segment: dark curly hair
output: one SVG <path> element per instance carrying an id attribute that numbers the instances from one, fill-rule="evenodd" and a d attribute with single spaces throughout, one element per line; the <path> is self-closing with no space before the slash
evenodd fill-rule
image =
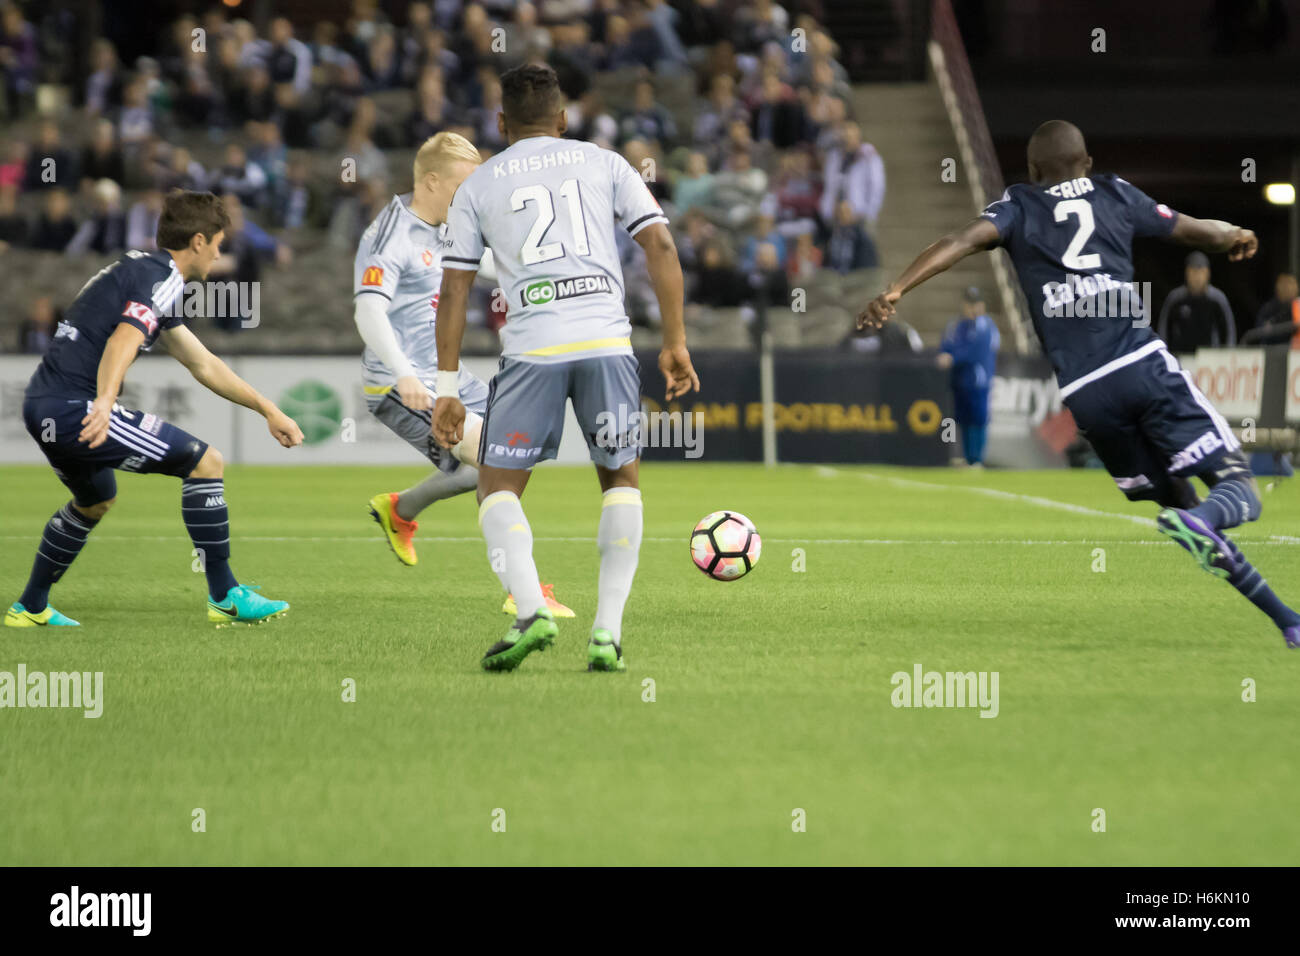
<path id="1" fill-rule="evenodd" d="M 550 66 L 526 64 L 514 68 L 501 75 L 502 109 L 508 126 L 513 128 L 543 125 L 549 122 L 562 107 L 562 100 L 557 74 Z"/>

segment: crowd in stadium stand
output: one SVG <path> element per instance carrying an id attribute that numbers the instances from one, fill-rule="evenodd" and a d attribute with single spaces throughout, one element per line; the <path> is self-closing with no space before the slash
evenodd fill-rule
<path id="1" fill-rule="evenodd" d="M 788 299 L 789 288 L 822 267 L 847 272 L 877 264 L 873 228 L 885 191 L 884 163 L 853 121 L 847 75 L 812 3 L 633 0 L 562 0 L 411 3 L 404 23 L 389 23 L 374 0 L 355 0 L 347 23 L 271 21 L 262 32 L 216 5 L 199 18 L 182 17 L 160 32 L 156 54 L 126 65 L 106 38 L 95 42 L 84 88 L 69 91 L 79 138 L 65 136 L 66 123 L 43 121 L 34 137 L 10 141 L 0 156 L 0 252 L 7 246 L 103 253 L 150 246 L 163 192 L 176 187 L 212 190 L 228 198 L 236 213 L 227 272 L 249 280 L 267 263 L 288 261 L 304 230 L 322 230 L 342 252 L 391 195 L 410 188 L 409 169 L 398 167 L 387 150 L 412 149 L 441 129 L 463 132 L 488 155 L 505 145 L 497 128 L 500 72 L 524 61 L 547 62 L 556 69 L 569 102 L 569 134 L 622 152 L 644 175 L 674 222 L 691 300 L 717 306 Z M 43 40 L 58 24 L 30 22 L 10 3 L 0 19 L 0 54 L 10 115 L 32 112 L 35 83 L 66 75 L 67 47 Z M 633 318 L 654 324 L 656 306 L 634 242 L 626 242 L 624 263 Z M 692 123 L 680 125 L 657 95 L 662 82 L 693 77 Z M 604 102 L 598 79 L 611 70 L 635 76 L 620 102 Z M 314 174 L 311 157 L 325 153 L 353 161 L 354 177 Z M 185 144 L 195 135 L 223 147 L 205 166 Z M 397 95 L 406 110 L 379 109 Z"/>

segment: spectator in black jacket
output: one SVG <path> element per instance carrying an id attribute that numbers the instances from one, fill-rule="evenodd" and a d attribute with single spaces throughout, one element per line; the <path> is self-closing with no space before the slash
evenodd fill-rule
<path id="1" fill-rule="evenodd" d="M 1275 282 L 1275 296 L 1261 307 L 1256 318 L 1256 329 L 1282 322 L 1290 323 L 1294 301 L 1300 294 L 1295 275 L 1285 272 L 1279 274 Z"/>
<path id="2" fill-rule="evenodd" d="M 655 101 L 655 86 L 648 80 L 641 80 L 636 84 L 632 109 L 625 113 L 620 124 L 623 142 L 635 139 L 642 139 L 657 142 L 666 150 L 670 150 L 677 140 L 677 128 L 671 113 Z"/>
<path id="3" fill-rule="evenodd" d="M 763 77 L 760 99 L 752 110 L 751 127 L 754 141 L 770 143 L 778 149 L 786 149 L 804 140 L 808 128 L 802 104 L 777 71 L 769 71 Z"/>
<path id="4" fill-rule="evenodd" d="M 446 99 L 442 71 L 434 66 L 421 71 L 415 97 L 415 107 L 407 123 L 407 145 L 418 147 L 435 134 L 451 127 L 461 125 L 462 121 L 453 105 Z"/>
<path id="5" fill-rule="evenodd" d="M 877 252 L 873 241 L 855 214 L 852 206 L 848 200 L 841 200 L 836 207 L 835 225 L 831 230 L 826 249 L 825 266 L 842 274 L 862 269 L 873 268 L 878 264 Z"/>
<path id="6" fill-rule="evenodd" d="M 552 29 L 554 44 L 547 54 L 547 61 L 556 72 L 561 90 L 569 100 L 580 100 L 591 87 L 591 77 L 597 72 L 595 56 L 590 43 L 590 29 L 586 21 L 578 20 L 571 23 L 556 24 Z"/>
<path id="7" fill-rule="evenodd" d="M 677 11 L 679 15 L 677 30 L 683 44 L 688 47 L 711 47 L 730 35 L 730 20 L 717 0 L 674 0 L 671 4 Z"/>
<path id="8" fill-rule="evenodd" d="M 247 153 L 243 146 L 237 143 L 228 143 L 225 152 L 225 161 L 222 166 L 213 171 L 209 186 L 215 192 L 236 194 L 243 204 L 258 207 L 270 182 L 262 168 L 249 160 Z"/>
<path id="9" fill-rule="evenodd" d="M 718 308 L 737 307 L 745 303 L 750 298 L 750 288 L 745 276 L 735 267 L 726 246 L 718 239 L 706 240 L 700 252 L 698 273 L 695 284 L 695 300 L 702 304 Z"/>
<path id="10" fill-rule="evenodd" d="M 103 179 L 95 184 L 93 194 L 94 211 L 91 217 L 82 223 L 64 250 L 69 254 L 82 254 L 88 252 L 106 254 L 126 249 L 126 217 L 122 207 L 122 191 L 120 186 L 111 180 Z"/>
<path id="11" fill-rule="evenodd" d="M 1185 265 L 1185 284 L 1174 289 L 1164 301 L 1158 321 L 1157 333 L 1174 353 L 1190 353 L 1199 348 L 1228 347 L 1236 345 L 1236 328 L 1231 308 L 1223 292 L 1210 284 L 1210 269 L 1208 257 L 1202 252 L 1196 251 L 1188 255 Z"/>
<path id="12" fill-rule="evenodd" d="M 918 332 L 904 320 L 895 316 L 878 329 L 869 327 L 851 330 L 839 344 L 842 349 L 860 354 L 903 355 L 915 355 L 924 351 L 924 344 Z"/>
<path id="13" fill-rule="evenodd" d="M 47 120 L 41 124 L 37 140 L 29 154 L 24 187 L 26 191 L 31 192 L 75 183 L 77 174 L 75 153 L 63 146 L 60 130 L 55 122 Z"/>
<path id="14" fill-rule="evenodd" d="M 110 179 L 120 184 L 124 183 L 126 178 L 124 156 L 117 142 L 117 133 L 114 125 L 109 119 L 101 119 L 96 122 L 91 139 L 82 152 L 79 175 L 92 183 L 101 179 Z"/>
<path id="15" fill-rule="evenodd" d="M 662 54 L 658 38 L 646 22 L 643 13 L 636 25 L 621 15 L 609 15 L 605 21 L 605 54 L 601 66 L 604 70 L 615 71 L 630 67 L 652 69 Z"/>
<path id="16" fill-rule="evenodd" d="M 747 278 L 752 291 L 752 298 L 757 306 L 760 302 L 770 308 L 779 308 L 790 304 L 790 286 L 777 246 L 771 242 L 760 242 L 756 248 L 754 261 Z"/>
<path id="17" fill-rule="evenodd" d="M 68 245 L 77 231 L 77 223 L 71 213 L 71 202 L 67 192 L 61 189 L 47 191 L 43 211 L 37 219 L 29 241 L 30 248 L 41 250 L 62 252 Z"/>
<path id="18" fill-rule="evenodd" d="M 25 354 L 43 355 L 52 341 L 61 316 L 60 311 L 54 307 L 52 300 L 47 296 L 42 296 L 33 300 L 27 315 L 19 325 L 18 344 L 18 351 Z"/>

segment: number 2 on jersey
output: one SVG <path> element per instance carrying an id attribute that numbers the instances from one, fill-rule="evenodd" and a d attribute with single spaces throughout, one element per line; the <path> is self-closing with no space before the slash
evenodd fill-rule
<path id="1" fill-rule="evenodd" d="M 563 242 L 555 241 L 546 243 L 542 242 L 555 219 L 554 204 L 550 190 L 539 184 L 517 187 L 510 195 L 512 212 L 523 211 L 530 202 L 535 204 L 537 217 L 525 240 L 520 253 L 520 260 L 525 265 L 533 265 L 562 257 L 566 254 Z M 579 255 L 588 255 L 590 250 L 578 179 L 572 178 L 563 181 L 558 192 L 560 197 L 566 200 L 572 229 L 574 250 Z"/>
<path id="2" fill-rule="evenodd" d="M 1102 258 L 1096 253 L 1080 255 L 1081 250 L 1095 229 L 1095 221 L 1091 205 L 1086 199 L 1076 198 L 1059 201 L 1054 208 L 1054 217 L 1056 222 L 1063 222 L 1071 215 L 1076 216 L 1079 223 L 1078 228 L 1062 257 L 1062 262 L 1068 269 L 1089 270 L 1100 268 Z"/>

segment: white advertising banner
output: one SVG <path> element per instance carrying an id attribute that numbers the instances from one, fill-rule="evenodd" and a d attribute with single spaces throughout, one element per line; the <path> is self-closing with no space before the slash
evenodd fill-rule
<path id="1" fill-rule="evenodd" d="M 0 463 L 43 463 L 45 459 L 39 448 L 26 430 L 22 416 L 22 409 L 25 387 L 40 360 L 37 356 L 0 356 Z"/>
<path id="2" fill-rule="evenodd" d="M 1265 353 L 1263 349 L 1201 349 L 1189 360 L 1184 358 L 1182 362 L 1197 386 L 1224 417 L 1236 420 L 1259 417 L 1262 405 Z"/>
<path id="3" fill-rule="evenodd" d="M 416 464 L 419 460 L 412 448 L 369 414 L 362 388 L 361 361 L 347 357 L 287 358 L 278 357 L 258 358 L 249 357 L 237 360 L 236 372 L 298 422 L 305 435 L 302 448 L 284 450 L 270 435 L 259 416 L 240 420 L 232 459 L 244 464 Z"/>
<path id="4" fill-rule="evenodd" d="M 1300 352 L 1290 351 L 1287 358 L 1286 390 L 1285 403 L 1285 421 L 1290 422 L 1300 421 Z"/>
<path id="5" fill-rule="evenodd" d="M 304 431 L 304 446 L 288 453 L 272 440 L 259 419 L 239 420 L 233 461 L 258 464 L 419 464 L 417 452 L 369 414 L 364 395 L 360 360 L 349 357 L 241 358 L 236 367 L 239 374 L 293 417 Z M 589 457 L 571 408 L 566 408 L 566 424 L 558 461 L 569 463 L 589 462 Z M 467 358 L 463 364 L 486 382 L 496 373 L 498 360 L 489 358 Z"/>
<path id="6" fill-rule="evenodd" d="M 169 356 L 144 354 L 129 368 L 119 401 L 124 406 L 153 413 L 224 451 L 234 447 L 234 418 L 229 404 L 196 382 L 185 368 Z M 22 417 L 23 392 L 40 359 L 34 356 L 0 356 L 0 463 L 44 463 L 46 459 L 26 430 Z M 261 421 L 255 413 L 244 411 L 256 421 Z"/>
<path id="7" fill-rule="evenodd" d="M 121 401 L 123 405 L 154 413 L 218 448 L 230 463 L 339 465 L 346 464 L 419 465 L 417 452 L 370 415 L 365 402 L 359 357 L 251 357 L 227 359 L 233 370 L 299 422 L 305 434 L 304 446 L 289 451 L 278 446 L 258 414 L 225 401 L 196 382 L 185 368 L 167 355 L 143 355 L 129 368 Z M 33 356 L 0 356 L 0 463 L 44 463 L 44 457 L 24 427 L 21 411 L 25 386 L 40 360 Z M 591 461 L 570 406 L 558 461 L 572 465 Z M 496 372 L 498 361 L 492 358 L 467 358 L 464 365 L 487 382 Z"/>

